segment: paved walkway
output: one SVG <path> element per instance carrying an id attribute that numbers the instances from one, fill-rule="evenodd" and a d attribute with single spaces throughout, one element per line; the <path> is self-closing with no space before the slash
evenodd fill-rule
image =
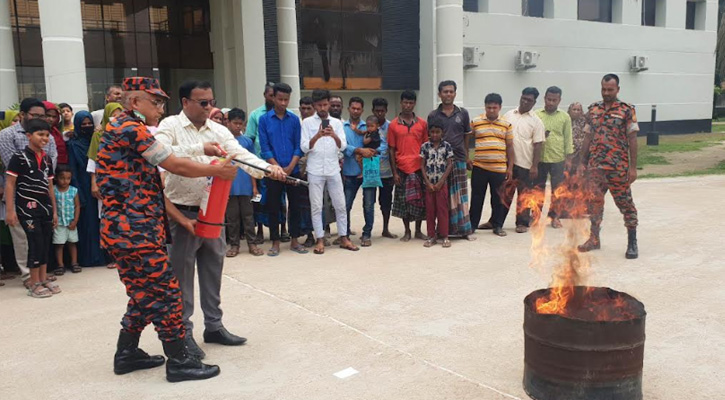
<path id="1" fill-rule="evenodd" d="M 45 300 L 30 299 L 14 282 L 0 289 L 0 396 L 4 399 L 311 399 L 401 399 L 429 400 L 506 399 L 527 398 L 521 386 L 523 365 L 522 299 L 531 291 L 546 286 L 550 274 L 529 269 L 530 235 L 514 234 L 509 217 L 507 238 L 479 232 L 477 242 L 454 241 L 451 249 L 423 249 L 421 240 L 405 244 L 379 237 L 380 225 L 376 225 L 373 247 L 355 254 L 332 248 L 324 256 L 292 254 L 285 250 L 278 258 L 240 256 L 227 264 L 222 290 L 226 327 L 249 338 L 248 345 L 237 349 L 202 344 L 210 361 L 221 365 L 222 375 L 209 381 L 168 384 L 162 368 L 116 377 L 112 372 L 112 357 L 126 297 L 114 271 L 98 268 L 60 278 L 64 294 Z M 725 176 L 639 181 L 633 190 L 641 218 L 640 260 L 625 261 L 626 234 L 612 200 L 607 200 L 602 250 L 597 252 L 590 282 L 630 293 L 645 303 L 648 312 L 644 372 L 645 399 L 716 399 L 725 394 L 725 304 L 722 206 L 725 195 Z M 162 349 L 150 327 L 142 337 L 142 347 L 158 355 Z M 343 380 L 332 375 L 350 367 L 360 372 Z M 552 244 L 563 237 L 563 232 L 547 229 Z M 355 229 L 361 229 L 361 204 L 355 208 Z M 196 336 L 201 339 L 203 326 L 198 314 Z M 394 231 L 401 234 L 400 221 L 394 220 Z"/>

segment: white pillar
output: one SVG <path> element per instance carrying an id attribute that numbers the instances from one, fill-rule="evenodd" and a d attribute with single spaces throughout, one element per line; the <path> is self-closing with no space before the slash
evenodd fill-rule
<path id="1" fill-rule="evenodd" d="M 86 77 L 86 67 L 84 51 L 81 10 L 81 2 L 77 0 L 38 0 L 40 17 L 45 79 L 47 96 L 48 100 L 54 102 L 65 102 L 70 104 L 74 110 L 88 110 L 88 91 Z"/>
<path id="2" fill-rule="evenodd" d="M 718 18 L 718 2 L 713 0 L 709 0 L 700 2 L 697 7 L 696 18 L 696 29 L 700 29 L 711 32 L 717 32 L 719 23 Z"/>
<path id="3" fill-rule="evenodd" d="M 522 15 L 522 5 L 521 1 L 509 0 L 488 0 L 488 12 L 492 14 L 499 14 Z"/>
<path id="4" fill-rule="evenodd" d="M 657 14 L 656 21 L 657 19 L 656 26 L 663 26 L 670 29 L 685 29 L 686 25 L 686 16 L 687 2 L 680 0 L 660 0 L 657 5 L 657 13 L 664 9 L 664 25 L 660 21 L 660 16 Z"/>
<path id="5" fill-rule="evenodd" d="M 18 87 L 15 61 L 14 56 L 14 48 L 8 0 L 0 0 L 0 48 L 4 49 L 2 57 L 0 57 L 0 109 L 4 110 L 19 101 L 18 94 Z"/>
<path id="6" fill-rule="evenodd" d="M 430 29 L 421 29 L 420 34 L 420 44 L 419 55 L 420 59 L 419 68 L 419 86 L 417 106 L 419 113 L 426 110 L 430 110 L 437 106 L 438 101 L 437 90 L 436 41 L 436 19 L 435 0 L 420 0 L 420 27 L 430 27 Z M 399 96 L 396 96 L 394 109 L 399 109 Z"/>
<path id="7" fill-rule="evenodd" d="M 619 23 L 625 25 L 641 25 L 642 4 L 641 0 L 613 0 L 612 4 L 613 8 L 612 17 L 614 23 Z"/>
<path id="8" fill-rule="evenodd" d="M 462 105 L 464 96 L 463 91 L 464 86 L 463 71 L 463 13 L 462 0 L 437 0 L 436 7 L 436 35 L 437 83 L 446 80 L 454 80 L 457 84 L 457 88 L 456 105 Z"/>
<path id="9" fill-rule="evenodd" d="M 299 66 L 297 28 L 297 20 L 295 6 L 295 0 L 277 0 L 277 24 L 279 55 L 280 71 L 280 77 L 281 81 L 291 86 L 292 90 L 289 107 L 293 112 L 298 113 L 300 94 Z"/>
<path id="10" fill-rule="evenodd" d="M 563 20 L 578 20 L 578 0 L 545 0 L 544 5 L 544 16 L 547 18 L 551 18 Z"/>

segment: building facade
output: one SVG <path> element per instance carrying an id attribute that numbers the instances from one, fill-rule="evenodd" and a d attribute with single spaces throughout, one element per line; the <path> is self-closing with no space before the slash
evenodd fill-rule
<path id="1" fill-rule="evenodd" d="M 437 82 L 451 78 L 459 83 L 457 102 L 475 114 L 482 113 L 485 94 L 496 91 L 504 97 L 504 110 L 516 107 L 521 89 L 533 85 L 543 93 L 549 85 L 563 88 L 563 105 L 576 101 L 587 104 L 599 99 L 599 80 L 605 73 L 616 72 L 621 78 L 621 98 L 636 105 L 645 132 L 653 104 L 658 108 L 658 131 L 673 132 L 709 131 L 712 110 L 718 1 L 711 0 L 0 0 L 0 42 L 5 50 L 12 44 L 14 52 L 5 51 L 0 59 L 0 107 L 5 107 L 27 96 L 67 102 L 79 108 L 101 108 L 104 88 L 128 75 L 151 75 L 160 79 L 163 87 L 173 94 L 182 80 L 193 77 L 213 81 L 218 104 L 252 109 L 261 104 L 264 82 L 286 82 L 296 89 L 292 104 L 315 88 L 327 88 L 346 99 L 358 95 L 369 103 L 375 96 L 388 98 L 391 113 L 397 112 L 400 92 L 406 89 L 418 90 L 421 115 L 437 105 Z M 170 113 L 178 110 L 178 98 L 170 103 Z"/>

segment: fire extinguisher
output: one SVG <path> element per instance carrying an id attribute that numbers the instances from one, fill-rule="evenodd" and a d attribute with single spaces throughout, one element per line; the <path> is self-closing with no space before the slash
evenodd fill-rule
<path id="1" fill-rule="evenodd" d="M 224 220 L 230 192 L 233 181 L 223 179 L 219 177 L 207 177 L 207 183 L 201 203 L 195 228 L 195 235 L 199 237 L 211 239 L 219 238 L 224 224 Z M 210 163 L 213 165 L 221 162 L 215 159 Z"/>

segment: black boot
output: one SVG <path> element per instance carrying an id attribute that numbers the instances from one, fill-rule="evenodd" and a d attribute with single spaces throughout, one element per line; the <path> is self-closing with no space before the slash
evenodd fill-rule
<path id="1" fill-rule="evenodd" d="M 577 247 L 579 252 L 588 252 L 592 250 L 597 250 L 601 248 L 600 237 L 600 227 L 592 225 L 590 232 L 590 238 L 583 244 Z"/>
<path id="2" fill-rule="evenodd" d="M 628 259 L 638 259 L 638 248 L 636 234 L 636 228 L 632 229 L 628 229 L 628 245 L 625 256 Z"/>
<path id="3" fill-rule="evenodd" d="M 118 375 L 126 374 L 138 370 L 154 368 L 163 365 L 165 361 L 164 356 L 151 356 L 142 350 L 138 348 L 139 336 L 121 331 L 118 338 L 117 351 L 114 357 L 114 373 Z"/>
<path id="4" fill-rule="evenodd" d="M 220 368 L 215 365 L 208 365 L 201 362 L 201 360 L 188 354 L 183 339 L 170 342 L 163 342 L 164 351 L 168 358 L 166 365 L 167 380 L 170 382 L 178 382 L 190 380 L 202 380 L 211 378 L 217 376 L 220 372 Z"/>

